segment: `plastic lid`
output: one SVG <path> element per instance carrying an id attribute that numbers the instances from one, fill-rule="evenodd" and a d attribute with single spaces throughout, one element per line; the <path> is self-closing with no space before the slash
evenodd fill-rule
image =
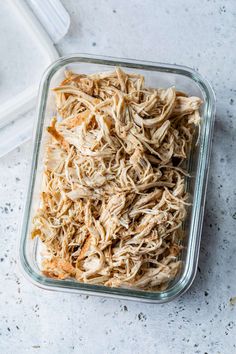
<path id="1" fill-rule="evenodd" d="M 33 113 L 24 114 L 35 106 L 39 82 L 42 75 L 47 66 L 59 56 L 54 44 L 60 40 L 67 32 L 70 24 L 70 17 L 62 5 L 59 0 L 28 0 L 27 3 L 22 0 L 14 0 L 1 3 L 1 15 L 0 30 L 2 34 L 1 45 L 0 89 L 0 157 L 31 137 L 33 122 Z"/>

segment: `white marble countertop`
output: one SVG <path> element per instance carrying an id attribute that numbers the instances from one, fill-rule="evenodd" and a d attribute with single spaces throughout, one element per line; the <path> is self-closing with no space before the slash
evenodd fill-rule
<path id="1" fill-rule="evenodd" d="M 236 59 L 235 54 L 236 4 L 234 0 L 223 1 L 217 0 L 162 1 L 148 0 L 144 1 L 64 0 L 63 3 L 71 15 L 71 27 L 67 35 L 58 45 L 61 54 L 83 52 L 183 64 L 193 67 L 210 80 L 216 93 L 217 101 L 217 111 L 202 241 L 198 272 L 194 284 L 185 295 L 169 304 L 153 305 L 95 297 L 49 292 L 39 289 L 24 279 L 18 267 L 18 242 L 19 234 L 18 225 L 22 212 L 22 200 L 25 189 L 27 170 L 29 166 L 31 142 L 27 143 L 0 159 L 0 353 L 83 353 L 110 354 L 151 353 L 170 354 L 188 353 L 229 354 L 236 353 L 236 305 L 230 304 L 230 299 L 236 296 L 236 121 Z"/>

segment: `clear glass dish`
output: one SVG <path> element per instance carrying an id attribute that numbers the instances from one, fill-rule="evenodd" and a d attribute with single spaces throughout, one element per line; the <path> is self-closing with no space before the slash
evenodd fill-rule
<path id="1" fill-rule="evenodd" d="M 81 293 L 85 294 L 98 295 L 156 303 L 162 303 L 172 300 L 187 290 L 193 282 L 197 268 L 206 193 L 207 181 L 215 111 L 215 99 L 213 91 L 208 82 L 195 71 L 187 67 L 150 62 L 104 57 L 97 57 L 90 55 L 82 55 L 78 54 L 59 59 L 48 68 L 44 75 L 40 86 L 37 113 L 37 120 L 34 135 L 34 146 L 31 172 L 22 226 L 22 234 L 20 244 L 20 260 L 25 275 L 35 284 L 45 289 Z M 40 272 L 40 241 L 36 239 L 32 240 L 30 237 L 31 221 L 39 202 L 43 165 L 44 144 L 46 136 L 45 132 L 52 116 L 56 114 L 56 109 L 53 94 L 50 89 L 59 84 L 63 77 L 64 70 L 67 69 L 82 73 L 91 73 L 109 70 L 117 65 L 129 72 L 137 72 L 145 76 L 145 81 L 148 86 L 157 87 L 164 87 L 176 86 L 177 89 L 201 98 L 203 102 L 201 110 L 202 121 L 198 143 L 193 145 L 187 167 L 192 177 L 186 178 L 186 188 L 191 196 L 192 205 L 188 210 L 187 218 L 184 226 L 186 235 L 184 242 L 184 247 L 181 257 L 183 264 L 181 272 L 175 280 L 171 282 L 166 290 L 159 292 L 155 292 L 118 288 L 111 288 L 103 286 L 80 283 L 72 279 L 60 280 L 48 278 Z"/>

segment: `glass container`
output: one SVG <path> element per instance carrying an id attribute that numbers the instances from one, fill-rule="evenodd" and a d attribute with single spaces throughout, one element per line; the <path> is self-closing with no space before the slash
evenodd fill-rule
<path id="1" fill-rule="evenodd" d="M 37 113 L 34 135 L 34 145 L 31 172 L 25 206 L 25 210 L 21 228 L 22 232 L 20 244 L 20 259 L 23 271 L 28 278 L 35 284 L 45 289 L 95 295 L 107 296 L 117 298 L 130 299 L 153 303 L 161 303 L 170 301 L 182 294 L 189 288 L 193 281 L 196 273 L 198 261 L 207 184 L 210 154 L 212 142 L 215 111 L 215 99 L 213 91 L 209 83 L 199 73 L 188 67 L 151 62 L 88 55 L 84 54 L 76 54 L 61 58 L 52 64 L 45 73 L 42 79 L 39 91 Z M 129 72 L 134 72 L 144 75 L 146 86 L 166 88 L 172 86 L 191 95 L 200 97 L 203 102 L 201 109 L 201 127 L 197 142 L 192 145 L 190 156 L 188 160 L 187 167 L 190 177 L 186 177 L 186 189 L 191 197 L 191 205 L 188 209 L 187 216 L 184 226 L 185 237 L 183 243 L 183 250 L 180 257 L 183 265 L 179 274 L 169 285 L 166 290 L 157 292 L 119 288 L 112 288 L 104 286 L 81 283 L 73 279 L 59 280 L 46 277 L 40 270 L 41 259 L 40 255 L 41 241 L 36 238 L 32 240 L 30 235 L 32 220 L 39 203 L 43 169 L 43 161 L 45 141 L 47 137 L 46 128 L 50 123 L 52 116 L 56 114 L 55 100 L 51 89 L 56 86 L 62 81 L 65 70 L 71 70 L 75 72 L 88 74 L 103 71 L 112 70 L 115 66 L 119 66 Z"/>

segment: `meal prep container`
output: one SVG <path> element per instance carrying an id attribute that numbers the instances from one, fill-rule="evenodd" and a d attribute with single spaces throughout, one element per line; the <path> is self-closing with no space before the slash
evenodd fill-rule
<path id="1" fill-rule="evenodd" d="M 35 108 L 38 90 L 38 85 L 45 69 L 60 56 L 54 44 L 58 43 L 66 34 L 70 25 L 70 17 L 69 15 L 59 0 L 23 0 L 14 0 L 12 1 L 1 1 L 1 13 L 0 32 L 9 34 L 1 37 L 0 96 L 0 157 L 6 155 L 7 153 L 31 138 L 33 127 L 33 122 L 31 109 Z M 17 56 L 17 51 L 21 54 Z M 11 83 L 14 79 L 14 85 Z"/>
<path id="2" fill-rule="evenodd" d="M 34 145 L 32 165 L 27 197 L 22 225 L 22 233 L 20 245 L 20 258 L 23 271 L 34 284 L 45 289 L 78 293 L 107 296 L 117 298 L 130 299 L 153 303 L 163 303 L 174 299 L 188 289 L 194 280 L 197 268 L 203 218 L 208 174 L 209 162 L 212 140 L 215 111 L 215 100 L 213 91 L 209 83 L 196 72 L 188 67 L 158 63 L 88 55 L 77 54 L 59 59 L 48 68 L 44 75 L 40 86 L 37 111 L 37 118 L 34 135 Z M 41 261 L 40 257 L 41 241 L 37 238 L 32 240 L 30 235 L 32 219 L 39 204 L 43 167 L 44 145 L 47 133 L 46 128 L 50 123 L 51 117 L 57 113 L 52 88 L 57 86 L 62 81 L 65 69 L 85 74 L 113 70 L 114 66 L 119 66 L 128 72 L 134 72 L 144 75 L 146 86 L 157 88 L 174 86 L 179 90 L 191 95 L 200 97 L 203 102 L 201 109 L 201 126 L 198 141 L 193 144 L 186 168 L 190 173 L 191 177 L 186 177 L 186 190 L 191 194 L 191 205 L 188 209 L 187 217 L 184 226 L 186 236 L 183 242 L 184 249 L 180 257 L 183 263 L 182 268 L 178 276 L 171 282 L 166 290 L 157 292 L 119 288 L 113 288 L 97 285 L 84 284 L 72 279 L 60 280 L 49 278 L 42 274 L 40 268 Z"/>

